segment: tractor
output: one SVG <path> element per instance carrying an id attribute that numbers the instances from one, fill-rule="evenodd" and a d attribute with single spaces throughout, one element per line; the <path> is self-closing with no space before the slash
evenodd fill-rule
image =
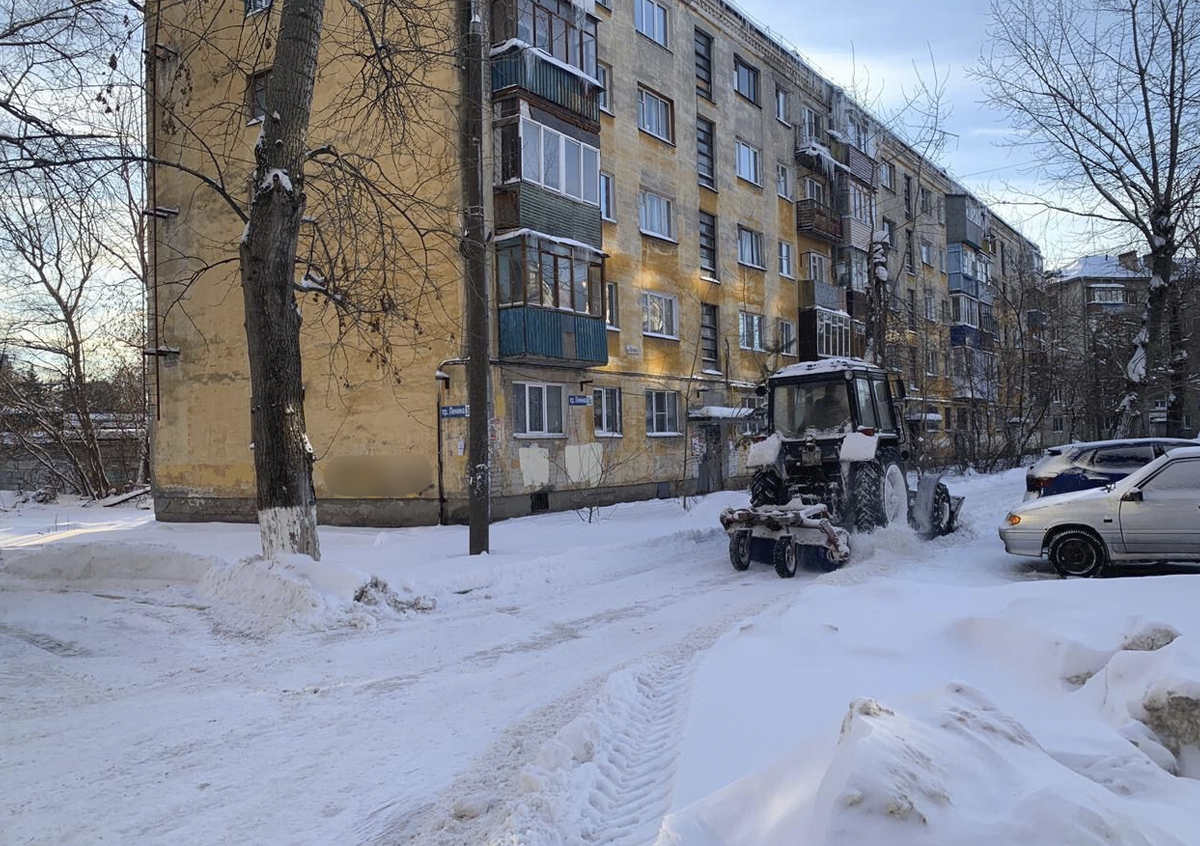
<path id="1" fill-rule="evenodd" d="M 923 475 L 915 491 L 909 489 L 905 429 L 899 407 L 904 395 L 903 383 L 879 367 L 860 359 L 833 358 L 790 365 L 772 375 L 757 391 L 767 397 L 767 436 L 752 445 L 747 462 L 753 473 L 750 489 L 751 507 L 725 509 L 720 520 L 730 538 L 730 560 L 736 570 L 745 570 L 753 559 L 773 563 L 780 576 L 791 577 L 802 563 L 824 570 L 834 569 L 849 559 L 849 533 L 866 532 L 905 520 L 924 538 L 930 539 L 953 532 L 964 498 L 952 496 L 939 475 Z"/>

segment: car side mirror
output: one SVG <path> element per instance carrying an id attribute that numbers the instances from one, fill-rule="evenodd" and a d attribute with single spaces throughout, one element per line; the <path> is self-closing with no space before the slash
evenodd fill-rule
<path id="1" fill-rule="evenodd" d="M 1144 502 L 1143 492 L 1135 487 L 1122 496 L 1122 501 L 1129 502 Z"/>

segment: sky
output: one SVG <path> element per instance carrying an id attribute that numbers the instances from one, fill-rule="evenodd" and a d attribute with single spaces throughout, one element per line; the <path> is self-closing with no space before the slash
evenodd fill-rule
<path id="1" fill-rule="evenodd" d="M 944 128 L 951 134 L 943 157 L 937 162 L 1008 221 L 1041 245 L 1048 269 L 1062 265 L 1083 254 L 1120 251 L 1128 246 L 1091 232 L 1088 223 L 1021 204 L 1021 192 L 1042 192 L 1048 189 L 1035 174 L 1029 150 L 1009 149 L 1004 142 L 1011 136 L 1003 115 L 987 105 L 982 85 L 968 75 L 986 46 L 991 17 L 990 0 L 925 0 L 899 8 L 893 0 L 862 0 L 836 5 L 837 12 L 829 15 L 830 4 L 803 0 L 787 4 L 774 0 L 734 0 L 739 7 L 797 49 L 834 83 L 860 91 L 864 86 L 884 111 L 897 108 L 916 87 L 918 74 L 931 81 L 934 62 L 945 83 L 945 97 L 951 111 Z"/>

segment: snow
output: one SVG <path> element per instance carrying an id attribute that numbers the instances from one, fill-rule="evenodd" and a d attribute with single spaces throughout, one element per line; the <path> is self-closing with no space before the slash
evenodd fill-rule
<path id="1" fill-rule="evenodd" d="M 717 519 L 723 508 L 747 504 L 745 491 L 612 506 L 591 524 L 568 512 L 494 523 L 491 555 L 466 556 L 466 527 L 320 530 L 324 561 L 294 555 L 254 561 L 260 533 L 253 525 L 159 523 L 136 505 L 23 504 L 0 494 L 0 771 L 3 841 L 40 844 L 253 842 L 535 846 L 596 842 L 690 846 L 805 844 L 1196 844 L 1199 804 L 1200 580 L 1188 573 L 1082 581 L 1054 579 L 1003 552 L 994 527 L 1024 492 L 1024 469 L 946 479 L 953 493 L 967 496 L 958 533 L 927 543 L 903 525 L 851 537 L 852 561 L 838 572 L 780 580 L 769 565 L 733 572 Z"/>
<path id="2" fill-rule="evenodd" d="M 540 59 L 558 67 L 567 72 L 598 88 L 602 87 L 597 79 L 584 71 L 560 60 L 544 50 L 517 38 L 510 38 L 500 44 L 494 46 L 489 50 L 489 55 L 494 57 L 515 48 L 523 49 L 532 52 L 536 52 Z"/>
<path id="3" fill-rule="evenodd" d="M 754 443 L 748 451 L 746 459 L 746 468 L 753 468 L 769 466 L 776 462 L 783 442 L 781 435 L 777 432 L 762 440 Z"/>
<path id="4" fill-rule="evenodd" d="M 1077 279 L 1103 279 L 1107 278 L 1130 279 L 1146 279 L 1147 273 L 1131 271 L 1122 266 L 1116 256 L 1106 255 L 1092 255 L 1079 258 L 1060 269 L 1051 273 L 1051 281 L 1063 281 Z"/>
<path id="5" fill-rule="evenodd" d="M 260 189 L 265 190 L 270 190 L 277 184 L 285 191 L 289 193 L 293 192 L 293 186 L 286 170 L 275 168 L 271 168 L 260 182 Z M 245 241 L 244 235 L 242 240 Z"/>
<path id="6" fill-rule="evenodd" d="M 851 369 L 869 368 L 878 371 L 877 367 L 859 359 L 835 357 L 812 361 L 800 362 L 786 366 L 773 374 L 773 378 L 790 377 L 817 374 L 836 373 Z"/>
<path id="7" fill-rule="evenodd" d="M 752 416 L 754 409 L 746 407 L 705 406 L 688 411 L 689 418 L 698 419 L 720 419 L 735 420 Z"/>
<path id="8" fill-rule="evenodd" d="M 493 239 L 498 242 L 514 238 L 529 236 L 563 245 L 588 251 L 599 256 L 607 256 L 603 251 L 591 245 L 573 239 L 556 237 L 527 228 L 509 231 Z"/>

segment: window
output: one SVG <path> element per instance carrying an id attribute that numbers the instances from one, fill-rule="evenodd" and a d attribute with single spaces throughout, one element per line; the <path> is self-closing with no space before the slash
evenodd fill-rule
<path id="1" fill-rule="evenodd" d="M 741 178 L 757 185 L 761 185 L 760 166 L 760 153 L 758 149 L 742 141 L 736 141 L 736 153 L 737 175 Z"/>
<path id="2" fill-rule="evenodd" d="M 828 260 L 826 256 L 818 253 L 810 252 L 808 255 L 808 265 L 809 279 L 813 281 L 824 282 L 828 282 Z"/>
<path id="3" fill-rule="evenodd" d="M 622 398 L 621 389 L 615 387 L 593 389 L 593 412 L 594 432 L 595 436 L 619 436 L 622 432 Z"/>
<path id="4" fill-rule="evenodd" d="M 602 259 L 597 253 L 582 245 L 575 247 L 531 236 L 501 239 L 496 242 L 496 277 L 499 306 L 526 305 L 569 310 L 599 316 L 603 315 L 604 276 Z"/>
<path id="5" fill-rule="evenodd" d="M 752 395 L 742 397 L 740 401 L 740 408 L 748 410 L 749 414 L 743 417 L 738 429 L 739 434 L 746 436 L 756 436 L 765 430 L 767 407 L 767 398 Z"/>
<path id="6" fill-rule="evenodd" d="M 248 97 L 248 108 L 251 122 L 261 120 L 266 116 L 267 100 L 267 89 L 271 75 L 271 71 L 267 70 L 252 74 L 249 78 L 247 87 Z M 264 2 L 263 8 L 269 7 L 269 2 Z"/>
<path id="7" fill-rule="evenodd" d="M 882 220 L 882 230 L 885 234 L 884 241 L 887 249 L 894 249 L 896 245 L 895 242 L 895 222 L 885 217 Z"/>
<path id="8" fill-rule="evenodd" d="M 932 209 L 932 195 L 928 188 L 922 187 L 919 190 L 919 201 L 920 211 L 924 214 L 928 214 Z"/>
<path id="9" fill-rule="evenodd" d="M 700 95 L 711 101 L 713 97 L 712 86 L 712 55 L 713 41 L 712 36 L 697 28 L 694 32 L 696 91 Z"/>
<path id="10" fill-rule="evenodd" d="M 746 63 L 739 57 L 735 57 L 735 91 L 754 104 L 759 104 L 759 70 Z"/>
<path id="11" fill-rule="evenodd" d="M 938 376 L 938 359 L 937 352 L 933 350 L 926 350 L 926 371 L 927 375 L 934 376 Z"/>
<path id="12" fill-rule="evenodd" d="M 927 288 L 924 292 L 923 300 L 924 304 L 924 316 L 927 321 L 934 321 L 936 318 L 936 301 L 931 291 Z"/>
<path id="13" fill-rule="evenodd" d="M 701 269 L 713 274 L 717 273 L 717 220 L 715 216 L 700 210 L 698 217 L 699 239 L 699 261 Z"/>
<path id="14" fill-rule="evenodd" d="M 793 249 L 791 243 L 781 239 L 779 242 L 779 273 L 786 278 L 794 278 Z"/>
<path id="15" fill-rule="evenodd" d="M 778 330 L 778 343 L 780 353 L 787 356 L 797 356 L 796 344 L 795 323 L 784 320 L 780 320 Z"/>
<path id="16" fill-rule="evenodd" d="M 497 34 L 507 38 L 515 38 L 539 48 L 564 64 L 577 68 L 592 77 L 596 77 L 596 19 L 578 15 L 574 7 L 560 0 L 524 0 L 519 3 L 509 4 L 508 9 L 517 11 L 514 17 L 511 13 L 500 20 L 499 15 L 495 22 L 501 29 Z"/>
<path id="17" fill-rule="evenodd" d="M 639 195 L 639 227 L 642 233 L 672 240 L 674 239 L 673 212 L 673 201 L 660 195 L 647 191 L 641 191 Z"/>
<path id="18" fill-rule="evenodd" d="M 563 433 L 563 389 L 562 385 L 518 382 L 513 384 L 512 401 L 513 424 L 514 432 L 521 435 L 557 435 Z"/>
<path id="19" fill-rule="evenodd" d="M 520 124 L 521 179 L 538 184 L 547 189 L 593 205 L 599 205 L 599 152 L 596 148 L 578 141 L 523 117 Z M 516 139 L 506 136 L 501 143 L 513 143 Z"/>
<path id="20" fill-rule="evenodd" d="M 659 390 L 645 392 L 646 408 L 646 430 L 648 435 L 679 435 L 678 416 L 678 392 L 672 391 Z"/>
<path id="21" fill-rule="evenodd" d="M 906 230 L 905 236 L 906 242 L 904 264 L 904 269 L 910 273 L 914 272 L 913 238 L 913 234 L 912 230 Z"/>
<path id="22" fill-rule="evenodd" d="M 805 188 L 806 198 L 812 200 L 821 205 L 825 205 L 825 186 L 820 182 L 811 178 L 806 178 Z"/>
<path id="23" fill-rule="evenodd" d="M 257 12 L 270 8 L 271 0 L 245 0 L 245 15 L 249 16 Z"/>
<path id="24" fill-rule="evenodd" d="M 879 164 L 879 175 L 881 185 L 888 190 L 894 192 L 894 172 L 890 163 L 882 160 Z"/>
<path id="25" fill-rule="evenodd" d="M 846 314 L 817 307 L 816 311 L 817 325 L 817 352 L 819 356 L 848 356 L 850 352 L 850 318 Z"/>
<path id="26" fill-rule="evenodd" d="M 790 200 L 792 195 L 791 180 L 791 175 L 789 167 L 782 163 L 777 163 L 777 193 L 780 197 Z"/>
<path id="27" fill-rule="evenodd" d="M 945 273 L 947 266 L 947 250 L 943 249 L 937 250 L 938 256 L 938 267 L 940 272 Z"/>
<path id="28" fill-rule="evenodd" d="M 1164 498 L 1182 495 L 1183 499 L 1193 499 L 1194 492 L 1200 484 L 1200 460 L 1177 460 L 1168 464 L 1143 486 L 1144 490 L 1164 494 Z"/>
<path id="29" fill-rule="evenodd" d="M 951 297 L 952 303 L 952 318 L 954 323 L 964 324 L 975 327 L 979 325 L 979 305 L 977 301 L 961 295 L 955 295 Z"/>
<path id="30" fill-rule="evenodd" d="M 912 177 L 906 174 L 903 178 L 903 189 L 904 205 L 906 216 L 912 218 Z"/>
<path id="31" fill-rule="evenodd" d="M 697 165 L 698 179 L 700 184 L 710 188 L 715 188 L 716 184 L 715 173 L 715 128 L 713 123 L 706 119 L 697 117 Z"/>
<path id="32" fill-rule="evenodd" d="M 677 322 L 678 302 L 675 296 L 649 292 L 643 292 L 641 296 L 641 302 L 643 314 L 643 334 L 671 338 L 677 338 Z"/>
<path id="33" fill-rule="evenodd" d="M 855 292 L 866 293 L 868 286 L 868 257 L 865 251 L 850 247 L 843 252 L 844 259 L 849 265 L 850 286 Z M 842 280 L 834 280 L 838 283 Z"/>
<path id="34" fill-rule="evenodd" d="M 606 220 L 615 221 L 615 191 L 613 177 L 611 174 L 601 172 L 599 175 L 600 207 L 601 217 Z"/>
<path id="35" fill-rule="evenodd" d="M 1133 471 L 1149 463 L 1155 459 L 1155 454 L 1151 446 L 1126 446 L 1097 449 L 1094 453 L 1089 463 L 1095 468 L 1102 469 Z"/>
<path id="36" fill-rule="evenodd" d="M 606 322 L 608 328 L 618 329 L 620 325 L 619 320 L 619 296 L 618 287 L 616 282 L 609 282 L 605 284 L 607 297 L 605 306 Z"/>
<path id="37" fill-rule="evenodd" d="M 638 125 L 640 129 L 664 141 L 673 142 L 672 105 L 670 101 L 655 94 L 646 89 L 639 86 L 638 95 Z"/>
<path id="38" fill-rule="evenodd" d="M 909 371 L 909 384 L 914 386 L 918 384 L 917 350 L 912 347 L 908 347 Z"/>
<path id="39" fill-rule="evenodd" d="M 652 0 L 634 0 L 635 12 L 635 27 L 637 31 L 664 47 L 668 47 L 668 23 L 666 7 Z"/>
<path id="40" fill-rule="evenodd" d="M 763 253 L 763 233 L 738 226 L 738 260 L 740 264 L 758 268 L 765 269 Z"/>
<path id="41" fill-rule="evenodd" d="M 821 116 L 816 113 L 812 108 L 805 107 L 802 114 L 801 137 L 802 144 L 817 144 L 822 143 L 823 137 Z"/>
<path id="42" fill-rule="evenodd" d="M 850 212 L 853 218 L 868 225 L 873 224 L 873 198 L 870 192 L 866 187 L 855 181 L 851 181 L 849 185 L 850 199 Z"/>
<path id="43" fill-rule="evenodd" d="M 702 368 L 707 371 L 720 371 L 719 348 L 719 334 L 718 307 L 714 305 L 701 303 L 700 341 L 702 364 Z"/>
<path id="44" fill-rule="evenodd" d="M 1124 289 L 1119 286 L 1110 287 L 1106 286 L 1102 287 L 1097 286 L 1090 288 L 1090 304 L 1121 304 L 1125 302 Z"/>
<path id="45" fill-rule="evenodd" d="M 1052 416 L 1052 431 L 1055 433 L 1064 433 L 1064 418 L 1061 416 Z"/>
<path id="46" fill-rule="evenodd" d="M 764 350 L 764 317 L 758 314 L 742 311 L 739 314 L 739 345 L 742 349 L 760 351 Z"/>
<path id="47" fill-rule="evenodd" d="M 920 244 L 920 252 L 922 263 L 928 266 L 932 266 L 933 262 L 933 246 L 931 242 L 925 239 L 921 239 Z"/>
<path id="48" fill-rule="evenodd" d="M 775 115 L 777 120 L 789 126 L 791 125 L 789 116 L 790 110 L 789 95 L 783 88 L 776 87 L 776 96 Z"/>
<path id="49" fill-rule="evenodd" d="M 613 104 L 611 87 L 612 77 L 611 68 L 608 64 L 597 62 L 597 79 L 600 83 L 601 89 L 597 97 L 599 108 L 609 114 L 613 114 Z"/>
<path id="50" fill-rule="evenodd" d="M 907 289 L 906 309 L 908 324 L 910 329 L 916 329 L 916 324 L 917 311 L 916 304 L 916 291 L 913 289 Z"/>

